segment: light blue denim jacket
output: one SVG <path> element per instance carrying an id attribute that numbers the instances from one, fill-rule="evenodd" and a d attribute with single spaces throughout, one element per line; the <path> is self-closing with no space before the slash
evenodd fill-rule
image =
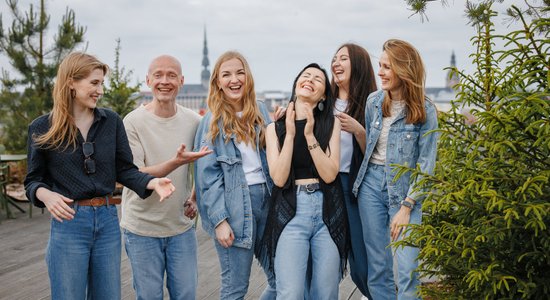
<path id="1" fill-rule="evenodd" d="M 420 204 L 421 200 L 422 191 L 415 190 L 415 184 L 411 182 L 410 172 L 403 174 L 399 179 L 395 180 L 397 169 L 392 164 L 409 166 L 415 168 L 417 164 L 424 173 L 432 174 L 435 166 L 439 132 L 427 133 L 438 128 L 437 111 L 435 106 L 430 100 L 425 100 L 426 120 L 423 124 L 406 124 L 405 110 L 398 116 L 390 126 L 387 145 L 385 169 L 386 179 L 390 201 L 390 206 L 396 206 L 408 196 Z M 364 158 L 356 180 L 353 186 L 353 192 L 356 196 L 366 173 L 371 156 L 376 146 L 383 124 L 382 104 L 384 97 L 384 92 L 380 90 L 369 95 L 365 110 L 365 118 L 367 141 Z"/>
<path id="2" fill-rule="evenodd" d="M 203 228 L 211 237 L 215 238 L 215 229 L 218 224 L 227 219 L 233 231 L 235 238 L 233 246 L 250 249 L 253 241 L 253 215 L 249 190 L 242 164 L 241 155 L 236 145 L 236 138 L 234 134 L 226 144 L 225 141 L 226 136 L 223 131 L 220 123 L 220 132 L 213 143 L 208 133 L 212 115 L 209 111 L 200 122 L 194 141 L 194 151 L 198 151 L 201 147 L 206 146 L 213 150 L 212 154 L 202 157 L 195 162 L 195 187 L 198 207 Z M 265 148 L 261 148 L 258 154 L 262 164 L 262 170 L 266 179 L 267 188 L 270 193 L 273 185 L 268 169 Z M 271 122 L 265 103 L 258 101 L 258 105 L 265 121 L 264 127 Z M 259 128 L 256 128 L 256 146 L 259 150 Z"/>

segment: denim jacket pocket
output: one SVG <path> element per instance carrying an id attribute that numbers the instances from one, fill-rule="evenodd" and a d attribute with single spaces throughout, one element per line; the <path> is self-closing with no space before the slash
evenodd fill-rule
<path id="1" fill-rule="evenodd" d="M 241 187 L 241 183 L 243 179 L 238 175 L 239 168 L 242 168 L 242 162 L 240 158 L 221 155 L 216 158 L 220 165 L 224 174 L 224 178 L 225 192 L 229 192 L 233 190 L 238 187 Z"/>
<path id="2" fill-rule="evenodd" d="M 398 149 L 401 156 L 409 158 L 414 156 L 417 146 L 418 139 L 419 135 L 419 131 L 403 131 L 400 135 L 399 144 Z"/>

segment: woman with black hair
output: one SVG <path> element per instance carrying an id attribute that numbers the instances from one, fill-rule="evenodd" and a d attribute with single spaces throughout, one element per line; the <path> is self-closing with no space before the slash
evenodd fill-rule
<path id="1" fill-rule="evenodd" d="M 348 249 L 348 236 L 347 219 L 342 191 L 338 178 L 340 159 L 340 121 L 333 116 L 332 108 L 334 101 L 326 72 L 318 64 L 310 64 L 303 69 L 294 81 L 291 100 L 284 117 L 267 127 L 266 135 L 267 157 L 270 173 L 274 183 L 271 206 L 265 232 L 264 241 L 276 275 L 277 299 L 304 299 L 304 286 L 310 253 L 312 273 L 309 295 L 312 299 L 338 299 L 338 284 L 345 268 Z"/>

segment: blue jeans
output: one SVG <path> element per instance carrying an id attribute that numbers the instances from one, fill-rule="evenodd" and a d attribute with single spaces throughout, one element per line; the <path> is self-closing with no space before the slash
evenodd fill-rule
<path id="1" fill-rule="evenodd" d="M 285 227 L 278 240 L 275 258 L 275 268 L 277 292 L 277 299 L 292 300 L 304 300 L 304 290 L 308 265 L 308 259 L 311 252 L 311 282 L 308 296 L 312 299 L 338 299 L 338 292 L 340 277 L 340 256 L 336 245 L 332 239 L 328 230 L 322 219 L 323 205 L 323 193 L 319 190 L 312 193 L 301 191 L 297 193 L 297 202 L 296 215 Z"/>
<path id="2" fill-rule="evenodd" d="M 163 294 L 164 277 L 165 273 L 167 281 L 166 285 L 171 299 L 195 299 L 198 276 L 197 269 L 197 241 L 194 227 L 183 233 L 169 237 L 162 238 L 142 236 L 132 233 L 128 230 L 124 230 L 124 238 L 126 251 L 132 267 L 133 281 L 133 285 L 136 292 L 136 299 L 142 299 L 144 300 L 155 299 L 163 300 Z"/>
<path id="3" fill-rule="evenodd" d="M 120 267 L 121 263 L 121 241 L 117 210 L 115 205 L 95 207 L 89 206 L 80 206 L 76 202 L 74 208 L 76 212 L 73 220 L 66 220 L 59 222 L 52 218 L 50 236 L 45 257 L 48 268 L 51 288 L 51 299 L 121 299 L 121 291 Z"/>
<path id="4" fill-rule="evenodd" d="M 368 289 L 368 260 L 363 237 L 363 230 L 359 213 L 358 200 L 352 200 L 352 196 L 349 183 L 349 174 L 340 172 L 340 178 L 347 210 L 350 234 L 351 248 L 348 258 L 350 269 L 350 274 L 353 281 L 361 293 L 371 299 L 372 299 Z"/>
<path id="5" fill-rule="evenodd" d="M 390 242 L 390 221 L 400 208 L 400 201 L 390 202 L 388 194 L 385 170 L 383 166 L 369 163 L 367 171 L 359 190 L 359 209 L 364 236 L 365 245 L 368 257 L 368 275 L 369 291 L 374 299 L 396 299 L 395 284 L 393 274 L 393 255 L 389 246 Z M 398 280 L 397 284 L 398 290 L 397 299 L 420 299 L 416 292 L 419 285 L 418 274 L 414 271 L 418 265 L 417 260 L 419 249 L 412 247 L 394 248 L 397 264 Z M 418 203 L 411 212 L 409 224 L 421 224 L 421 207 Z"/>
<path id="6" fill-rule="evenodd" d="M 256 243 L 261 243 L 267 217 L 269 195 L 266 184 L 258 184 L 249 186 L 250 196 L 253 215 L 253 244 L 250 249 L 232 246 L 228 248 L 222 247 L 216 239 L 214 242 L 220 263 L 221 271 L 221 278 L 220 299 L 228 300 L 237 299 L 244 299 L 248 290 L 249 281 L 254 254 L 254 248 Z M 267 277 L 267 285 L 260 298 L 262 300 L 273 300 L 276 298 L 274 274 L 268 270 L 264 269 Z"/>

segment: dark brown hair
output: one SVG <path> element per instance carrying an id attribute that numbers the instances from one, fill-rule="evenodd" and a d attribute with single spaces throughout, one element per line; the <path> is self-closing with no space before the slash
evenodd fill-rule
<path id="1" fill-rule="evenodd" d="M 339 47 L 336 53 L 345 47 L 348 51 L 350 60 L 351 70 L 348 94 L 348 105 L 346 113 L 358 121 L 361 125 L 365 126 L 365 105 L 369 94 L 377 90 L 376 81 L 374 72 L 369 53 L 362 47 L 356 44 L 350 43 L 346 43 Z M 331 86 L 334 98 L 338 97 L 340 87 L 335 84 L 334 75 L 331 81 Z"/>

